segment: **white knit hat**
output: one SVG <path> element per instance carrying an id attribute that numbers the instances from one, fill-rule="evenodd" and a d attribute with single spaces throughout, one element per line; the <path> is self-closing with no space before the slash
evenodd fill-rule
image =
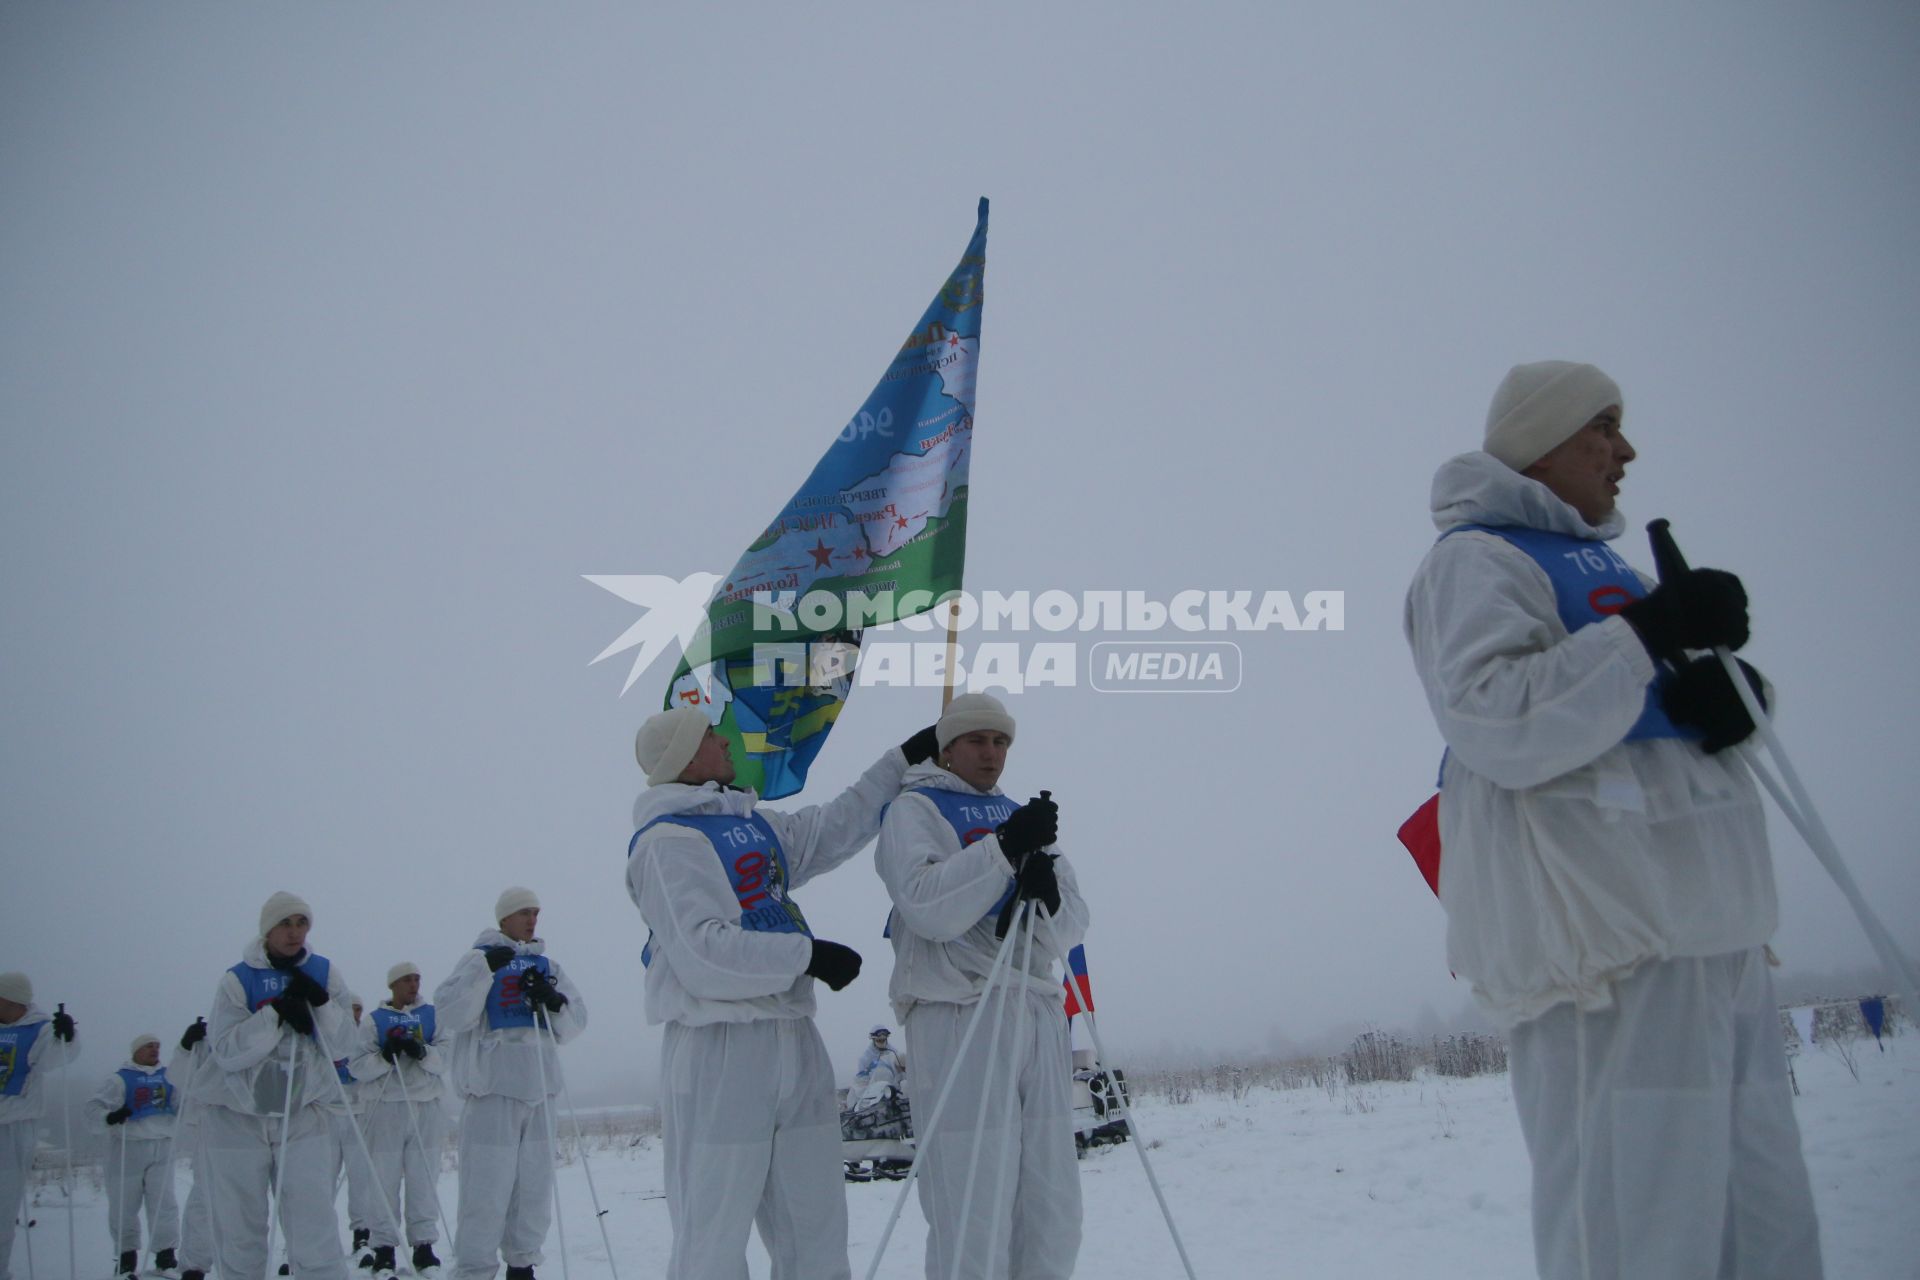
<path id="1" fill-rule="evenodd" d="M 312 924 L 313 912 L 308 903 L 296 894 L 286 891 L 276 891 L 266 902 L 261 909 L 259 921 L 259 934 L 262 938 L 276 925 L 294 915 L 304 915 Z"/>
<path id="2" fill-rule="evenodd" d="M 1501 384 L 1490 405 L 1483 449 L 1516 471 L 1523 471 L 1609 407 L 1624 407 L 1620 388 L 1609 376 L 1591 364 L 1556 361 L 1543 361 L 1513 366 Z"/>
<path id="3" fill-rule="evenodd" d="M 149 1044 L 159 1046 L 161 1042 L 158 1036 L 150 1033 L 142 1033 L 134 1037 L 131 1043 L 129 1051 L 129 1059 L 136 1057 L 142 1047 Z"/>
<path id="4" fill-rule="evenodd" d="M 936 738 L 940 750 L 944 751 L 954 738 L 979 730 L 996 730 L 1006 734 L 1011 741 L 1015 733 L 1015 722 L 1000 701 L 986 693 L 971 693 L 955 696 L 936 725 Z"/>
<path id="5" fill-rule="evenodd" d="M 0 998 L 21 1005 L 30 1005 L 33 1001 L 33 988 L 29 977 L 24 972 L 13 971 L 0 974 Z"/>
<path id="6" fill-rule="evenodd" d="M 705 712 L 690 706 L 679 706 L 656 713 L 645 722 L 636 734 L 635 751 L 637 762 L 646 773 L 649 785 L 661 785 L 676 781 L 694 757 L 709 727 Z"/>
<path id="7" fill-rule="evenodd" d="M 541 905 L 537 896 L 532 890 L 522 887 L 510 887 L 501 893 L 497 900 L 494 915 L 497 922 L 519 911 L 530 908 L 539 909 Z"/>
<path id="8" fill-rule="evenodd" d="M 420 976 L 421 972 L 418 967 L 411 962 L 403 961 L 392 966 L 386 974 L 386 983 L 390 988 L 401 979 L 408 976 Z"/>

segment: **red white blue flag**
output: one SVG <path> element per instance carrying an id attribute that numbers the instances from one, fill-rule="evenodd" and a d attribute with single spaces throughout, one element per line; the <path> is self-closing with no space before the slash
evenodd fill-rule
<path id="1" fill-rule="evenodd" d="M 1068 972 L 1065 979 L 1065 1011 L 1068 1019 L 1082 1012 L 1094 1012 L 1090 979 L 1088 975 L 1084 945 L 1075 945 L 1068 955 Z"/>

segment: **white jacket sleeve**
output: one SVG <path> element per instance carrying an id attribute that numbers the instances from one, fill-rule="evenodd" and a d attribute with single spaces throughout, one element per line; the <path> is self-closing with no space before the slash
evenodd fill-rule
<path id="1" fill-rule="evenodd" d="M 283 1027 L 278 1012 L 270 1004 L 252 1012 L 247 1009 L 244 992 L 237 977 L 229 971 L 220 978 L 208 1017 L 208 1038 L 214 1063 L 224 1072 L 241 1072 L 249 1070 L 274 1054 L 280 1043 Z"/>
<path id="2" fill-rule="evenodd" d="M 740 906 L 708 841 L 694 832 L 664 824 L 643 834 L 628 867 L 628 888 L 653 934 L 654 964 L 667 963 L 674 978 L 694 997 L 709 1000 L 739 1000 L 778 994 L 790 988 L 811 962 L 812 944 L 803 934 L 750 931 L 739 927 Z"/>
<path id="3" fill-rule="evenodd" d="M 94 1124 L 105 1127 L 105 1115 L 123 1105 L 125 1094 L 124 1083 L 117 1071 L 107 1077 L 100 1087 L 86 1102 L 88 1116 Z"/>
<path id="4" fill-rule="evenodd" d="M 556 1044 L 568 1044 L 585 1030 L 588 1022 L 588 1010 L 578 990 L 557 961 L 548 956 L 552 981 L 557 991 L 567 999 L 558 1012 L 546 1016 Z"/>
<path id="5" fill-rule="evenodd" d="M 876 851 L 876 866 L 906 927 L 915 934 L 939 943 L 952 940 L 971 930 L 1006 892 L 1014 875 L 1012 867 L 1000 850 L 997 835 L 988 835 L 966 847 L 956 849 L 958 838 L 929 798 L 911 793 L 901 796 L 888 810 Z"/>
<path id="6" fill-rule="evenodd" d="M 1533 787 L 1582 767 L 1620 743 L 1641 713 L 1646 688 L 1655 675 L 1654 663 L 1628 622 L 1615 616 L 1566 635 L 1547 576 L 1525 553 L 1490 535 L 1468 531 L 1444 539 L 1431 550 L 1408 595 L 1404 623 L 1429 702 L 1445 742 L 1468 768 L 1507 789 Z"/>
<path id="7" fill-rule="evenodd" d="M 80 1045 L 77 1021 L 74 1038 L 70 1041 L 62 1040 L 55 1034 L 50 1019 L 31 1047 L 28 1058 L 30 1070 L 49 1070 L 70 1064 L 78 1059 Z"/>
<path id="8" fill-rule="evenodd" d="M 393 1069 L 391 1064 L 381 1055 L 376 1020 L 369 1010 L 364 1015 L 354 1038 L 354 1048 L 349 1060 L 349 1070 L 356 1081 L 371 1081 L 386 1075 Z"/>
<path id="9" fill-rule="evenodd" d="M 478 1027 L 492 988 L 493 971 L 488 968 L 484 952 L 469 947 L 435 990 L 433 999 L 438 1034 L 453 1035 L 473 1030 Z"/>
<path id="10" fill-rule="evenodd" d="M 317 1044 L 330 1063 L 352 1056 L 358 1029 L 352 1018 L 350 991 L 340 974 L 339 966 L 331 964 L 327 983 L 328 1001 L 312 1008 Z M 338 1098 L 333 1090 L 327 1089 L 322 1093 L 329 1098 Z M 338 1082 L 337 1072 L 333 1077 Z"/>
<path id="11" fill-rule="evenodd" d="M 880 829 L 883 810 L 898 794 L 908 766 L 899 748 L 889 748 L 851 787 L 829 802 L 787 813 L 755 808 L 755 816 L 769 821 L 778 835 L 787 860 L 790 890 L 796 888 L 836 867 L 866 846 Z"/>

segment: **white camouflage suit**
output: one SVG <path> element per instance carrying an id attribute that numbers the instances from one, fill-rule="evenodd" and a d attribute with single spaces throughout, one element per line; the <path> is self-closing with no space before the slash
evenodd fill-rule
<path id="1" fill-rule="evenodd" d="M 1510 1025 L 1513 1092 L 1531 1157 L 1536 1265 L 1551 1280 L 1814 1280 L 1821 1275 L 1818 1231 L 1787 1084 L 1783 1045 L 1764 949 L 1778 912 L 1763 812 L 1752 782 L 1730 751 L 1710 756 L 1683 738 L 1623 739 L 1641 712 L 1656 667 L 1630 624 L 1616 616 L 1566 632 L 1548 576 L 1526 553 L 1488 532 L 1460 531 L 1440 540 L 1425 557 L 1408 593 L 1403 626 L 1447 751 L 1439 813 L 1448 963 L 1489 1011 Z M 1433 521 L 1443 533 L 1464 524 L 1519 526 L 1601 541 L 1619 536 L 1626 522 L 1616 510 L 1596 529 L 1549 489 L 1480 451 L 1448 460 L 1433 480 Z"/>
<path id="2" fill-rule="evenodd" d="M 210 1042 L 203 1038 L 190 1050 L 175 1049 L 167 1068 L 169 1080 L 175 1089 L 177 1100 L 175 1154 L 189 1157 L 193 1181 L 180 1217 L 180 1243 L 177 1256 L 182 1271 L 211 1272 L 216 1262 L 213 1251 L 213 1228 L 208 1166 L 204 1150 L 204 1134 L 201 1117 L 204 1104 L 199 1100 L 197 1086 L 203 1072 L 213 1071 Z"/>
<path id="3" fill-rule="evenodd" d="M 999 948 L 994 908 L 1013 883 L 1013 869 L 990 830 L 963 848 L 955 828 L 918 789 L 939 789 L 985 800 L 1004 796 L 998 788 L 983 793 L 930 761 L 913 767 L 881 830 L 875 861 L 894 904 L 891 931 L 895 960 L 889 995 L 913 1053 L 917 1085 L 916 1134 L 920 1147 L 920 1202 L 928 1224 L 926 1275 L 946 1280 L 959 1256 L 959 1276 L 987 1280 L 1050 1280 L 1071 1275 L 1080 1244 L 1082 1207 L 1072 1116 L 1072 1057 L 1059 963 L 1084 936 L 1090 918 L 1070 862 L 1062 855 L 1054 863 L 1061 899 L 1059 913 L 1037 927 L 1029 961 L 1022 932 L 1004 975 L 1011 997 L 995 996 L 962 1061 L 957 1054 L 967 1021 L 979 1003 Z M 918 1127 L 955 1072 L 958 1077 L 934 1132 Z M 961 1220 L 969 1165 L 978 1162 L 971 1214 Z M 993 1020 L 1001 1024 L 997 1057 L 989 1058 Z M 973 1143 L 984 1095 L 986 1110 L 977 1154 Z"/>
<path id="4" fill-rule="evenodd" d="M 230 970 L 219 979 L 208 1020 L 213 1069 L 195 1075 L 192 1105 L 201 1109 L 202 1141 L 212 1203 L 217 1270 L 233 1280 L 252 1280 L 267 1274 L 270 1200 L 277 1174 L 280 1185 L 279 1221 L 290 1266 L 304 1280 L 345 1280 L 346 1268 L 335 1205 L 334 1171 L 338 1157 L 333 1115 L 324 1104 L 337 1096 L 334 1061 L 351 1047 L 350 997 L 337 965 L 329 965 L 326 1003 L 312 1008 L 315 1036 L 302 1035 L 284 1024 L 271 1004 L 249 1010 L 240 980 Z M 263 940 L 256 938 L 242 953 L 245 965 L 270 968 Z M 291 1112 L 283 1147 L 283 1112 Z M 303 950 L 297 959 L 303 965 L 311 953 Z"/>
<path id="5" fill-rule="evenodd" d="M 434 993 L 438 1035 L 453 1042 L 452 1080 L 463 1099 L 458 1143 L 459 1183 L 453 1280 L 490 1280 L 504 1259 L 509 1268 L 538 1265 L 551 1220 L 555 1153 L 553 1141 L 560 1122 L 551 1103 L 563 1086 L 556 1044 L 567 1044 L 585 1029 L 589 1015 L 579 993 L 558 963 L 549 959 L 551 981 L 568 1003 L 551 1018 L 551 1034 L 537 1026 L 489 1027 L 485 1011 L 494 980 L 483 950 L 505 945 L 518 957 L 545 955 L 545 941 L 516 942 L 497 929 L 483 930 Z"/>
<path id="6" fill-rule="evenodd" d="M 372 1243 L 377 1246 L 429 1243 L 439 1240 L 437 1185 L 445 1134 L 443 1101 L 449 1062 L 437 1044 L 442 1035 L 437 1024 L 434 1039 L 425 1042 L 425 1056 L 418 1061 L 400 1054 L 390 1063 L 383 1057 L 374 1012 L 364 1014 L 351 1067 L 365 1099 L 365 1125 L 372 1152 L 374 1180 L 391 1205 L 375 1211 L 371 1221 Z M 400 1218 L 404 1193 L 406 1242 L 395 1240 L 393 1223 Z M 400 1014 L 421 1008 L 419 1003 L 400 1010 L 389 1001 L 381 1007 Z"/>
<path id="7" fill-rule="evenodd" d="M 108 1193 L 108 1227 L 116 1254 L 141 1250 L 141 1213 L 144 1208 L 152 1252 L 177 1248 L 180 1236 L 180 1217 L 173 1184 L 174 1132 L 184 1096 L 169 1075 L 173 1110 L 107 1126 L 106 1115 L 128 1104 L 125 1081 L 116 1069 L 88 1101 L 87 1110 L 93 1122 L 105 1133 L 107 1145 L 104 1174 Z M 122 1067 L 143 1074 L 161 1072 L 161 1067 L 145 1067 L 129 1059 Z"/>
<path id="8" fill-rule="evenodd" d="M 646 976 L 647 1021 L 666 1025 L 662 1058 L 663 1133 L 668 1210 L 674 1233 L 669 1280 L 746 1280 L 748 1231 L 756 1223 L 776 1280 L 835 1280 L 849 1276 L 846 1207 L 833 1067 L 811 1017 L 816 1009 L 810 940 L 805 934 L 755 931 L 740 927 L 742 907 L 710 841 L 687 827 L 662 822 L 637 837 L 627 866 L 627 888 L 653 935 Z M 902 752 L 891 748 L 847 791 L 826 804 L 785 813 L 759 808 L 753 791 L 673 782 L 647 787 L 633 806 L 636 830 L 664 816 L 683 814 L 750 816 L 772 829 L 786 858 L 786 893 L 845 862 L 874 838 L 884 806 L 895 797 L 906 766 Z"/>
<path id="9" fill-rule="evenodd" d="M 371 1231 L 384 1217 L 379 1206 L 380 1192 L 371 1166 L 361 1146 L 363 1141 L 370 1145 L 374 1137 L 367 1129 L 368 1106 L 365 1093 L 358 1080 L 340 1078 L 343 1068 L 340 1060 L 334 1063 L 335 1077 L 342 1087 L 336 1092 L 330 1091 L 325 1106 L 332 1117 L 336 1154 L 336 1162 L 333 1176 L 336 1189 L 344 1177 L 347 1189 L 348 1227 L 356 1238 L 362 1230 Z M 350 994 L 347 1034 L 351 1043 L 357 1043 L 359 1027 L 351 1021 L 351 1004 L 357 999 Z M 350 1062 L 350 1054 L 342 1053 L 340 1058 Z M 363 1006 L 362 1021 L 367 1017 Z"/>
<path id="10" fill-rule="evenodd" d="M 70 1042 L 58 1040 L 50 1024 L 51 1014 L 31 1003 L 17 1021 L 7 1026 L 21 1028 L 41 1024 L 25 1062 L 28 1072 L 20 1092 L 12 1096 L 0 1095 L 0 1280 L 11 1280 L 10 1264 L 14 1241 L 16 1217 L 23 1217 L 23 1204 L 37 1142 L 37 1124 L 44 1094 L 57 1078 L 57 1071 L 78 1057 L 78 1038 Z M 13 1063 L 8 1069 L 18 1071 L 21 1064 Z"/>

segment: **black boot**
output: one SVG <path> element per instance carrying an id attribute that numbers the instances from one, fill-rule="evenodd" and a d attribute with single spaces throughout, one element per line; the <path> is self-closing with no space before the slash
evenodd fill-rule
<path id="1" fill-rule="evenodd" d="M 535 1280 L 534 1269 L 531 1265 L 519 1267 L 509 1266 L 506 1270 L 506 1280 Z"/>
<path id="2" fill-rule="evenodd" d="M 179 1268 L 174 1249 L 168 1248 L 159 1251 L 155 1256 L 154 1269 L 165 1272 L 173 1272 Z"/>
<path id="3" fill-rule="evenodd" d="M 430 1242 L 422 1242 L 414 1245 L 411 1257 L 411 1269 L 418 1278 L 438 1271 L 441 1264 L 434 1251 Z"/>
<path id="4" fill-rule="evenodd" d="M 373 1248 L 372 1274 L 379 1280 L 385 1280 L 394 1276 L 397 1270 L 395 1255 L 395 1247 L 391 1245 L 384 1245 Z"/>
<path id="5" fill-rule="evenodd" d="M 138 1251 L 124 1251 L 119 1256 L 118 1274 L 125 1277 L 138 1277 Z"/>
<path id="6" fill-rule="evenodd" d="M 351 1249 L 356 1255 L 368 1246 L 370 1239 L 370 1229 L 366 1228 L 352 1230 L 352 1242 Z"/>
<path id="7" fill-rule="evenodd" d="M 181 1276 L 181 1280 L 206 1280 L 206 1275 L 205 1271 L 196 1269 L 189 1269 L 182 1272 Z"/>
<path id="8" fill-rule="evenodd" d="M 289 1263 L 284 1262 L 279 1265 L 277 1274 L 280 1276 L 289 1276 L 291 1272 Z"/>

